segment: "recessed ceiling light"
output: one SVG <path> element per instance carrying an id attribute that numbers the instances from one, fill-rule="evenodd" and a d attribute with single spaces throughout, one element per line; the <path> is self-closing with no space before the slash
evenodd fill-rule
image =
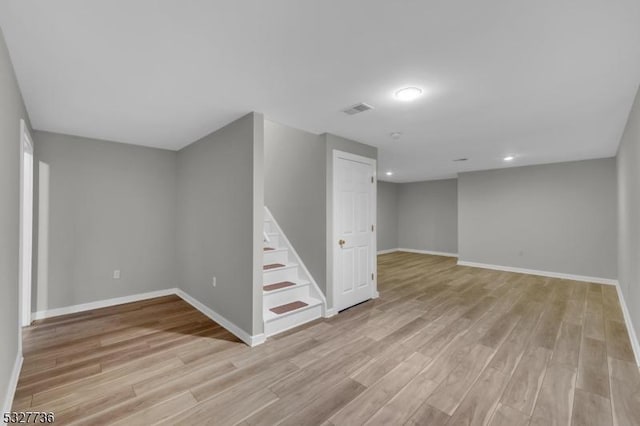
<path id="1" fill-rule="evenodd" d="M 391 171 L 387 171 L 385 174 L 388 176 L 392 176 L 393 174 L 393 172 Z"/>
<path id="2" fill-rule="evenodd" d="M 452 161 L 457 162 L 461 162 L 468 161 L 468 158 L 460 158 L 456 159 L 452 160 Z"/>
<path id="3" fill-rule="evenodd" d="M 515 160 L 514 159 L 515 157 L 511 155 L 504 157 L 503 160 L 508 162 L 509 161 Z"/>
<path id="4" fill-rule="evenodd" d="M 396 91 L 395 94 L 396 99 L 403 101 L 412 101 L 419 97 L 423 92 L 422 88 L 414 87 L 406 87 Z"/>
<path id="5" fill-rule="evenodd" d="M 390 137 L 395 140 L 399 139 L 402 135 L 402 133 L 400 132 L 392 132 L 391 134 L 390 132 Z"/>

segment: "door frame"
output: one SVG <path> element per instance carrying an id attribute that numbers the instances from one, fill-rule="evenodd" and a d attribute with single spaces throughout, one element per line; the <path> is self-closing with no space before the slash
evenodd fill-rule
<path id="1" fill-rule="evenodd" d="M 371 166 L 373 181 L 370 192 L 371 196 L 371 216 L 374 227 L 374 231 L 371 232 L 371 251 L 370 260 L 372 267 L 373 278 L 371 288 L 371 299 L 378 298 L 379 294 L 377 287 L 377 216 L 377 161 L 378 160 L 334 149 L 332 155 L 332 224 L 330 250 L 332 262 L 332 287 L 333 310 L 338 311 L 338 253 L 336 241 L 338 240 L 338 193 L 337 189 L 338 185 L 336 163 L 339 158 L 366 164 Z"/>
<path id="2" fill-rule="evenodd" d="M 20 146 L 20 195 L 19 218 L 19 317 L 20 336 L 22 327 L 30 325 L 31 321 L 31 300 L 33 260 L 33 248 L 34 186 L 34 174 L 35 164 L 33 140 L 25 121 L 21 118 L 20 123 L 20 136 L 19 140 Z M 26 204 L 30 207 L 31 213 L 31 222 L 25 222 L 25 194 L 26 186 L 30 186 L 30 190 L 31 202 Z M 25 181 L 25 154 L 31 154 L 31 166 L 30 181 Z M 30 237 L 24 238 L 26 232 Z"/>

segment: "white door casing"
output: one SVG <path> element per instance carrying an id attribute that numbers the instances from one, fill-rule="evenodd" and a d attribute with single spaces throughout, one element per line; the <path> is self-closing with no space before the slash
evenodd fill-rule
<path id="1" fill-rule="evenodd" d="M 334 150 L 333 155 L 333 237 L 332 241 L 333 253 L 333 292 L 335 309 L 339 311 L 377 296 L 376 249 L 376 160 Z"/>
<path id="2" fill-rule="evenodd" d="M 33 202 L 33 181 L 34 177 L 33 144 L 31 136 L 24 120 L 20 120 L 20 127 L 20 232 L 19 255 L 20 268 L 19 271 L 19 289 L 20 301 L 19 305 L 20 317 L 20 326 L 26 326 L 31 324 L 31 296 L 32 274 L 32 242 Z"/>

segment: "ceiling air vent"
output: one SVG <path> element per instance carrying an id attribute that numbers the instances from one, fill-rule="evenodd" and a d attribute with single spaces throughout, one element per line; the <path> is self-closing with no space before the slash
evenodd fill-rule
<path id="1" fill-rule="evenodd" d="M 343 110 L 343 112 L 349 115 L 352 115 L 367 111 L 373 109 L 373 106 L 369 105 L 365 103 L 358 103 Z"/>

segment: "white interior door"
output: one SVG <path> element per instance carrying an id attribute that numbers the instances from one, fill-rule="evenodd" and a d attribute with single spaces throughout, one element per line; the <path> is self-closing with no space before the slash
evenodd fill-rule
<path id="1" fill-rule="evenodd" d="M 334 303 L 337 310 L 342 310 L 376 296 L 376 233 L 375 229 L 376 217 L 376 198 L 375 160 L 340 152 L 334 151 L 333 173 L 334 201 Z"/>
<path id="2" fill-rule="evenodd" d="M 20 326 L 26 326 L 31 324 L 31 298 L 32 272 L 32 237 L 33 207 L 33 179 L 34 175 L 33 162 L 33 143 L 25 123 L 21 119 L 21 159 L 21 180 L 20 196 L 21 200 L 20 207 L 20 267 L 19 274 L 20 296 Z"/>

